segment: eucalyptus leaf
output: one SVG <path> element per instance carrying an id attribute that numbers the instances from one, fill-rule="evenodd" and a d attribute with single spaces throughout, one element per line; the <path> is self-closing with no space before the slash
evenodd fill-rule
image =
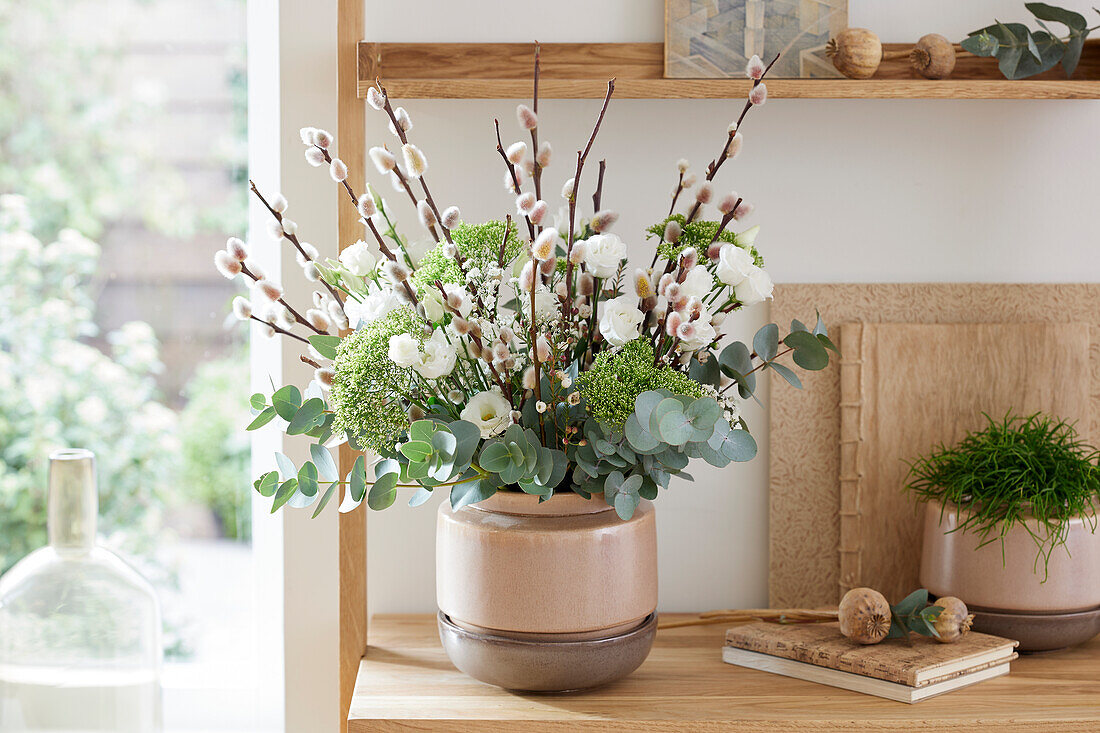
<path id="1" fill-rule="evenodd" d="M 339 485 L 339 481 L 333 481 L 327 488 L 321 497 L 312 515 L 312 518 L 317 518 L 329 502 L 337 490 Z"/>
<path id="2" fill-rule="evenodd" d="M 335 359 L 337 355 L 337 349 L 342 339 L 338 336 L 319 334 L 308 336 L 308 341 L 319 354 L 327 359 Z"/>
<path id="3" fill-rule="evenodd" d="M 253 393 L 250 398 L 250 405 L 253 410 L 263 410 L 267 405 L 266 397 L 261 393 Z"/>
<path id="4" fill-rule="evenodd" d="M 450 501 L 453 510 L 459 509 L 466 505 L 480 502 L 492 496 L 496 491 L 495 486 L 484 480 L 476 480 L 451 486 Z"/>
<path id="5" fill-rule="evenodd" d="M 778 326 L 772 322 L 760 328 L 753 338 L 753 347 L 758 357 L 765 361 L 771 362 L 776 356 L 778 347 Z"/>
<path id="6" fill-rule="evenodd" d="M 321 481 L 334 481 L 338 479 L 338 470 L 329 450 L 322 445 L 318 444 L 314 444 L 310 446 L 311 457 L 316 466 L 318 476 Z"/>
<path id="7" fill-rule="evenodd" d="M 416 507 L 421 505 L 428 501 L 432 497 L 432 492 L 428 489 L 424 487 L 420 487 L 414 493 L 412 497 L 410 497 L 408 504 L 411 507 Z"/>
<path id="8" fill-rule="evenodd" d="M 272 404 L 279 416 L 288 421 L 292 420 L 302 403 L 302 396 L 300 391 L 295 385 L 286 385 L 275 392 L 272 397 Z"/>
<path id="9" fill-rule="evenodd" d="M 281 484 L 278 490 L 275 494 L 271 509 L 272 514 L 286 504 L 297 490 L 297 478 L 290 478 Z"/>
<path id="10" fill-rule="evenodd" d="M 801 389 L 802 383 L 796 374 L 789 368 L 782 364 L 774 362 L 768 362 L 764 367 L 774 370 L 790 384 L 796 388 Z"/>
<path id="11" fill-rule="evenodd" d="M 324 401 L 319 398 L 310 398 L 304 402 L 292 417 L 286 430 L 287 435 L 299 435 L 307 432 L 324 420 Z"/>
<path id="12" fill-rule="evenodd" d="M 260 412 L 246 428 L 247 431 L 255 430 L 267 424 L 276 417 L 277 413 L 274 407 L 267 407 Z"/>

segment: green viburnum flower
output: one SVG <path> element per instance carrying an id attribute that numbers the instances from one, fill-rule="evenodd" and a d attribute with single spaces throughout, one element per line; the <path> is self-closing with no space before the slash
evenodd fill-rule
<path id="1" fill-rule="evenodd" d="M 504 236 L 505 221 L 492 220 L 481 224 L 461 224 L 450 231 L 452 239 L 467 262 L 467 269 L 482 268 L 491 263 L 495 264 L 499 255 L 500 244 Z M 455 258 L 444 255 L 442 242 L 427 253 L 417 266 L 411 277 L 419 297 L 428 289 L 434 289 L 436 279 L 445 284 L 451 283 L 464 284 L 461 273 Z M 505 250 L 505 263 L 510 262 L 521 254 L 525 245 L 517 233 L 517 224 L 512 222 Z"/>
<path id="2" fill-rule="evenodd" d="M 407 333 L 422 343 L 424 338 L 416 315 L 409 306 L 401 306 L 382 318 L 365 326 L 341 341 L 333 364 L 335 373 L 330 399 L 334 412 L 334 431 L 352 433 L 364 447 L 376 452 L 392 450 L 395 442 L 409 427 L 409 419 L 400 397 L 410 389 L 410 371 L 392 362 L 388 356 L 390 336 Z"/>
<path id="3" fill-rule="evenodd" d="M 666 260 L 676 260 L 681 252 L 688 247 L 695 247 L 701 257 L 705 257 L 706 249 L 714 239 L 714 235 L 720 224 L 716 221 L 694 221 L 686 224 L 686 217 L 682 214 L 674 214 L 647 229 L 647 239 L 654 237 L 662 238 L 668 221 L 676 221 L 682 226 L 682 235 L 677 243 L 660 242 L 657 249 L 659 255 Z M 738 241 L 738 235 L 727 229 L 718 236 L 719 241 L 735 244 L 748 250 L 752 254 L 756 267 L 764 267 L 764 260 L 755 247 Z"/>
<path id="4" fill-rule="evenodd" d="M 621 428 L 635 409 L 635 400 L 642 392 L 664 388 L 675 394 L 697 398 L 703 396 L 702 386 L 682 373 L 668 366 L 654 366 L 654 350 L 651 341 L 645 336 L 625 344 L 618 352 L 605 351 L 598 354 L 590 368 L 577 377 L 578 388 L 586 403 L 587 411 L 600 422 L 615 429 Z"/>

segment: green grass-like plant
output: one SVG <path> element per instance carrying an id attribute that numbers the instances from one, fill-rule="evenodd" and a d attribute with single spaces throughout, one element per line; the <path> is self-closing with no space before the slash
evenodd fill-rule
<path id="1" fill-rule="evenodd" d="M 1010 413 L 997 422 L 985 414 L 988 424 L 982 431 L 972 432 L 954 447 L 941 446 L 910 464 L 908 489 L 921 501 L 941 501 L 945 512 L 951 504 L 959 508 L 959 529 L 975 533 L 980 539 L 979 547 L 1000 539 L 1002 543 L 1008 532 L 1017 525 L 1025 527 L 1037 545 L 1036 569 L 1041 558 L 1046 569 L 1052 552 L 1067 541 L 1070 517 L 1083 517 L 1095 532 L 1097 504 L 1100 499 L 1100 469 L 1097 464 L 1099 452 L 1080 438 L 1072 424 L 1039 412 L 1026 417 Z M 1025 522 L 1032 517 L 1039 522 L 1038 532 Z"/>

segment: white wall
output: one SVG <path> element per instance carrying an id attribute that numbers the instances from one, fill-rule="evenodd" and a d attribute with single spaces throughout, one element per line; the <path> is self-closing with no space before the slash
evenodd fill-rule
<path id="1" fill-rule="evenodd" d="M 718 176 L 719 189 L 735 188 L 758 206 L 753 222 L 764 226 L 758 243 L 777 282 L 973 281 L 1070 282 L 1100 280 L 1097 227 L 1100 101 L 919 101 L 773 100 L 747 118 L 745 152 Z M 720 471 L 693 465 L 696 483 L 678 483 L 658 499 L 661 608 L 666 611 L 766 605 L 767 597 L 767 418 L 758 412 L 748 417 L 762 449 L 755 461 Z M 630 242 L 634 259 L 650 256 L 640 231 L 664 215 L 678 157 L 687 157 L 700 170 L 716 154 L 742 102 L 613 100 L 581 187 L 590 197 L 596 159 L 608 158 L 604 203 L 623 212 L 615 231 Z M 367 39 L 383 41 L 660 41 L 663 33 L 662 0 L 556 0 L 551 3 L 518 3 L 513 0 L 367 0 Z M 493 138 L 492 117 L 500 117 L 506 142 L 520 138 L 512 101 L 408 101 L 414 124 L 410 137 L 430 156 L 429 182 L 440 205 L 459 204 L 467 221 L 501 216 L 511 211 Z M 434 611 L 434 504 L 411 511 L 400 499 L 392 509 L 370 515 L 367 541 L 371 612 Z M 850 0 L 850 24 L 871 27 L 886 41 L 906 41 L 934 31 L 957 38 L 995 18 L 1023 21 L 1027 13 L 1017 0 L 907 2 Z M 586 138 L 600 104 L 594 100 L 547 100 L 542 106 L 539 133 L 553 143 L 559 157 L 544 177 L 552 193 L 572 174 L 568 161 Z M 368 144 L 392 141 L 381 120 L 368 109 Z M 767 314 L 764 308 L 735 322 L 735 332 L 748 336 Z M 390 196 L 406 222 L 415 221 L 400 197 Z M 1085 13 L 1089 2 L 1061 3 Z"/>

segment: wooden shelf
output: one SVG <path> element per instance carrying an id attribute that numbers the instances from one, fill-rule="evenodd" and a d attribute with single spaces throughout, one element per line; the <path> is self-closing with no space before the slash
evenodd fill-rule
<path id="1" fill-rule="evenodd" d="M 528 733 L 568 730 L 664 731 L 812 731 L 883 729 L 902 731 L 1086 731 L 1100 730 L 1100 639 L 1064 652 L 1022 657 L 1013 663 L 1010 675 L 911 705 L 724 664 L 720 658 L 724 626 L 689 627 L 659 631 L 653 652 L 641 668 L 625 680 L 591 692 L 559 695 L 514 694 L 474 681 L 455 670 L 440 647 L 434 616 L 376 616 L 371 620 L 369 653 L 361 662 L 348 719 L 348 733 L 372 731 L 441 731 L 463 733 L 522 730 Z"/>
<path id="2" fill-rule="evenodd" d="M 381 43 L 362 41 L 358 47 L 358 95 L 362 98 L 376 77 L 381 77 L 393 98 L 525 98 L 531 96 L 532 44 L 453 44 Z M 1100 99 L 1100 40 L 1089 40 L 1073 79 L 1068 81 L 1059 67 L 1029 80 L 1005 81 L 994 60 L 961 53 L 953 77 L 940 81 L 924 80 L 909 68 L 906 59 L 885 61 L 871 80 L 829 79 L 768 79 L 767 84 L 770 98 L 1076 99 Z M 663 75 L 663 45 L 659 43 L 542 44 L 540 98 L 602 98 L 609 78 L 616 77 L 616 98 L 743 98 L 751 85 L 747 79 L 666 79 Z M 886 44 L 887 50 L 907 49 L 907 44 Z"/>

